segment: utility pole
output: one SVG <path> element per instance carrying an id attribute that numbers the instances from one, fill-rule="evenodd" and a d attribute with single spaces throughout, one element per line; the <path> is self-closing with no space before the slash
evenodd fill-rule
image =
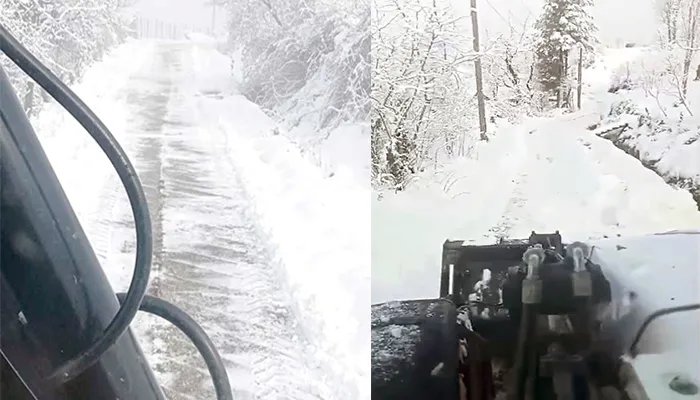
<path id="1" fill-rule="evenodd" d="M 480 139 L 488 142 L 488 137 L 486 134 L 487 128 L 485 110 L 485 103 L 483 89 L 482 70 L 480 50 L 479 39 L 479 33 L 476 0 L 471 0 L 471 18 L 473 34 L 473 49 L 476 54 L 476 57 L 474 62 L 475 66 L 475 73 L 477 92 L 477 97 L 479 117 Z"/>
<path id="2" fill-rule="evenodd" d="M 583 58 L 583 46 L 580 46 L 579 50 L 578 71 L 577 78 L 578 80 L 577 85 L 578 83 L 577 90 L 577 107 L 579 111 L 581 109 L 582 87 L 582 80 Z"/>

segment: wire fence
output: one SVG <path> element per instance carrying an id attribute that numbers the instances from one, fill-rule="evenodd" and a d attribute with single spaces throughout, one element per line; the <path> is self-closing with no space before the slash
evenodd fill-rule
<path id="1" fill-rule="evenodd" d="M 174 23 L 157 19 L 149 18 L 137 17 L 131 24 L 132 35 L 137 38 L 146 39 L 177 40 L 181 40 L 186 39 L 186 34 L 195 32 L 197 33 L 211 35 L 213 34 L 211 27 L 206 27 L 194 25 L 190 25 L 179 23 Z"/>

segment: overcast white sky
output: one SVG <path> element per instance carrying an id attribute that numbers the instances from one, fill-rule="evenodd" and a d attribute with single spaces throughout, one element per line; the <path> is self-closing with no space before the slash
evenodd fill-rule
<path id="1" fill-rule="evenodd" d="M 596 0 L 594 13 L 599 27 L 601 40 L 606 44 L 612 45 L 625 42 L 648 43 L 654 39 L 655 29 L 649 29 L 658 25 L 654 12 L 654 0 Z M 139 0 L 135 10 L 139 16 L 200 27 L 210 27 L 212 23 L 212 8 L 203 5 L 210 0 Z M 508 21 L 521 26 L 527 17 L 533 22 L 540 12 L 544 0 L 476 0 L 481 14 L 480 25 L 482 33 L 494 34 L 508 30 Z M 452 3 L 468 16 L 470 0 L 439 0 Z M 215 22 L 218 29 L 222 29 L 226 11 L 220 9 Z"/>
<path id="2" fill-rule="evenodd" d="M 594 16 L 600 30 L 600 38 L 606 44 L 613 45 L 619 42 L 633 42 L 644 44 L 651 42 L 654 38 L 657 21 L 654 12 L 654 0 L 595 0 Z M 529 17 L 531 21 L 535 21 L 541 10 L 544 0 L 477 0 L 477 7 L 480 11 L 480 31 L 492 33 L 501 32 L 508 29 L 508 21 L 512 21 L 516 25 L 521 25 Z M 470 11 L 470 0 L 444 0 L 452 1 L 454 5 L 465 13 Z"/>

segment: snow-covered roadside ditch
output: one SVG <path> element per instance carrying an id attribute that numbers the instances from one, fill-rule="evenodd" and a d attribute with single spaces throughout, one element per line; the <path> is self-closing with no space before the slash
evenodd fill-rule
<path id="1" fill-rule="evenodd" d="M 700 82 L 689 81 L 687 101 L 690 112 L 679 104 L 675 94 L 663 85 L 663 77 L 654 77 L 651 71 L 655 68 L 662 70 L 663 56 L 651 49 L 643 48 L 633 49 L 607 49 L 597 64 L 583 75 L 593 78 L 587 85 L 591 103 L 588 107 L 598 120 L 591 126 L 600 137 L 610 140 L 616 146 L 641 162 L 644 166 L 658 174 L 670 185 L 689 191 L 700 209 L 700 130 Z M 627 123 L 626 129 L 610 129 Z M 614 94 L 608 91 L 611 86 L 618 89 Z"/>
<path id="2" fill-rule="evenodd" d="M 277 124 L 256 105 L 234 92 L 211 93 L 213 87 L 230 88 L 229 60 L 209 46 L 200 45 L 198 58 L 202 92 L 201 111 L 211 122 L 211 129 L 220 130 L 223 145 L 228 147 L 231 162 L 240 174 L 247 191 L 254 201 L 261 224 L 267 231 L 277 251 L 278 258 L 309 340 L 313 343 L 320 368 L 326 372 L 328 383 L 338 389 L 336 399 L 369 399 L 370 327 L 369 321 L 370 291 L 370 195 L 369 180 L 363 186 L 350 166 L 339 166 L 332 177 L 310 162 L 299 149 L 278 133 Z M 368 152 L 363 151 L 353 157 L 369 158 Z"/>
<path id="3" fill-rule="evenodd" d="M 698 142 L 700 135 L 700 124 L 697 130 L 680 131 L 675 134 L 664 134 L 664 138 L 658 139 L 655 132 L 638 120 L 628 122 L 628 127 L 623 130 L 615 129 L 598 136 L 609 140 L 617 147 L 638 160 L 646 167 L 660 175 L 670 185 L 690 191 L 700 211 L 700 146 Z"/>

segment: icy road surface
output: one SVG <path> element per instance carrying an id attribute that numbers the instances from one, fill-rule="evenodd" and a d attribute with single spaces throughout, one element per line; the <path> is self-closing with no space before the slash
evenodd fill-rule
<path id="1" fill-rule="evenodd" d="M 77 91 L 113 131 L 137 169 L 148 198 L 154 231 L 154 256 L 150 294 L 169 300 L 184 309 L 207 331 L 224 359 L 236 399 L 285 400 L 368 399 L 369 325 L 369 264 L 361 261 L 369 246 L 355 240 L 369 228 L 369 197 L 365 195 L 366 215 L 356 215 L 363 210 L 344 204 L 345 218 L 361 221 L 353 226 L 331 216 L 337 214 L 333 195 L 351 200 L 364 192 L 341 179 L 329 183 L 289 147 L 272 146 L 267 139 L 274 125 L 256 106 L 234 92 L 228 61 L 208 43 L 154 43 L 134 41 L 126 44 L 90 71 Z M 85 133 L 52 107 L 47 108 L 36 123 L 43 144 L 115 290 L 125 291 L 133 271 L 135 239 L 131 210 L 118 178 Z M 169 400 L 215 399 L 210 377 L 194 346 L 177 329 L 154 317 L 138 315 L 133 326 Z M 325 239 L 335 243 L 340 258 L 332 268 L 329 249 L 319 244 Z M 267 152 L 259 156 L 253 143 L 266 146 Z M 364 294 L 362 302 L 352 298 Z"/>
<path id="2" fill-rule="evenodd" d="M 517 127 L 502 127 L 488 143 L 479 143 L 471 159 L 451 163 L 438 172 L 428 171 L 403 193 L 376 193 L 372 207 L 372 303 L 409 298 L 432 298 L 438 295 L 441 246 L 445 239 L 464 239 L 476 244 L 493 243 L 501 237 L 527 238 L 532 230 L 539 232 L 553 232 L 558 229 L 566 241 L 611 236 L 663 232 L 669 229 L 700 228 L 700 212 L 689 193 L 670 187 L 656 174 L 606 140 L 596 136 L 586 129 L 588 121 L 578 113 L 550 118 L 532 119 Z"/>

